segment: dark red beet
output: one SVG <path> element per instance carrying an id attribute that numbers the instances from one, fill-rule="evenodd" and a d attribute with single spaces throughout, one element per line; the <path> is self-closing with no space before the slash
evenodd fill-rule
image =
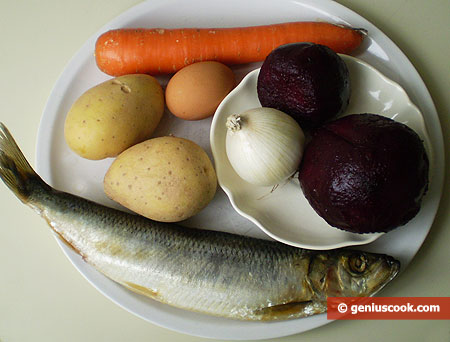
<path id="1" fill-rule="evenodd" d="M 349 104 L 350 90 L 349 72 L 345 63 L 336 53 L 326 46 L 309 43 L 294 43 L 281 46 L 272 51 L 266 58 L 261 68 L 258 79 L 257 86 L 258 97 L 262 106 L 275 108 L 290 115 L 305 129 L 315 127 L 341 113 Z"/>
<path id="2" fill-rule="evenodd" d="M 331 122 L 320 128 L 314 133 L 312 139 L 305 149 L 299 174 L 300 183 L 305 196 L 316 212 L 332 226 L 355 233 L 386 232 L 405 224 L 417 214 L 420 208 L 421 200 L 428 187 L 428 159 L 422 142 L 417 134 L 405 125 L 375 114 L 357 114 L 347 116 Z"/>

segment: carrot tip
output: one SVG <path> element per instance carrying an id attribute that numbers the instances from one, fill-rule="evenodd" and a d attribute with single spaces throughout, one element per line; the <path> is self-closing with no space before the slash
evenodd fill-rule
<path id="1" fill-rule="evenodd" d="M 363 28 L 351 28 L 354 30 L 358 32 L 365 37 L 368 36 L 368 30 Z"/>
<path id="2" fill-rule="evenodd" d="M 345 29 L 349 29 L 357 32 L 363 35 L 363 36 L 367 36 L 368 34 L 368 30 L 364 28 L 356 28 L 349 25 L 343 24 L 334 24 L 334 25 Z"/>

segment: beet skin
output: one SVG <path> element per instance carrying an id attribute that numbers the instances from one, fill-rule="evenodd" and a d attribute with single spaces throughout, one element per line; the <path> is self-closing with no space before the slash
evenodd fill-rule
<path id="1" fill-rule="evenodd" d="M 262 106 L 278 109 L 293 117 L 303 129 L 309 129 L 317 126 L 339 114 L 348 106 L 350 94 L 350 82 L 348 69 L 344 61 L 331 49 L 325 46 L 311 43 L 293 43 L 280 46 L 272 51 L 266 58 L 261 68 L 258 78 L 257 87 L 258 97 Z"/>
<path id="2" fill-rule="evenodd" d="M 355 233 L 386 232 L 405 224 L 419 212 L 422 197 L 427 190 L 429 162 L 422 141 L 416 133 L 405 125 L 379 115 L 371 114 L 357 114 L 344 117 L 329 123 L 317 130 L 305 150 L 299 174 L 300 183 L 305 196 L 316 212 L 332 226 Z"/>

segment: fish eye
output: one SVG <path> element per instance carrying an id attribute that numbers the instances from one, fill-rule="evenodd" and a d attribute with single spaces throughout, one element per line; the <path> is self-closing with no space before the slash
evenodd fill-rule
<path id="1" fill-rule="evenodd" d="M 351 272 L 358 274 L 362 273 L 366 270 L 367 266 L 367 260 L 364 254 L 354 254 L 349 257 L 348 262 L 349 268 Z"/>

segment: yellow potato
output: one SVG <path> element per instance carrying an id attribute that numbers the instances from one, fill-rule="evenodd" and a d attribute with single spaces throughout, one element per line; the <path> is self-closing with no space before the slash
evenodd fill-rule
<path id="1" fill-rule="evenodd" d="M 214 168 L 207 154 L 200 146 L 189 140 L 171 136 L 150 139 L 131 147 L 119 155 L 110 167 L 104 178 L 104 189 L 107 196 L 131 210 L 151 219 L 166 222 L 174 222 L 186 219 L 196 214 L 206 206 L 214 197 L 217 186 L 217 180 Z"/>
<path id="2" fill-rule="evenodd" d="M 150 138 L 157 126 L 164 111 L 164 95 L 161 86 L 154 77 L 142 74 L 121 76 L 104 82 L 88 90 L 78 98 L 69 111 L 66 118 L 64 131 L 66 142 L 73 151 L 85 158 L 95 160 L 116 156 L 129 147 Z"/>

